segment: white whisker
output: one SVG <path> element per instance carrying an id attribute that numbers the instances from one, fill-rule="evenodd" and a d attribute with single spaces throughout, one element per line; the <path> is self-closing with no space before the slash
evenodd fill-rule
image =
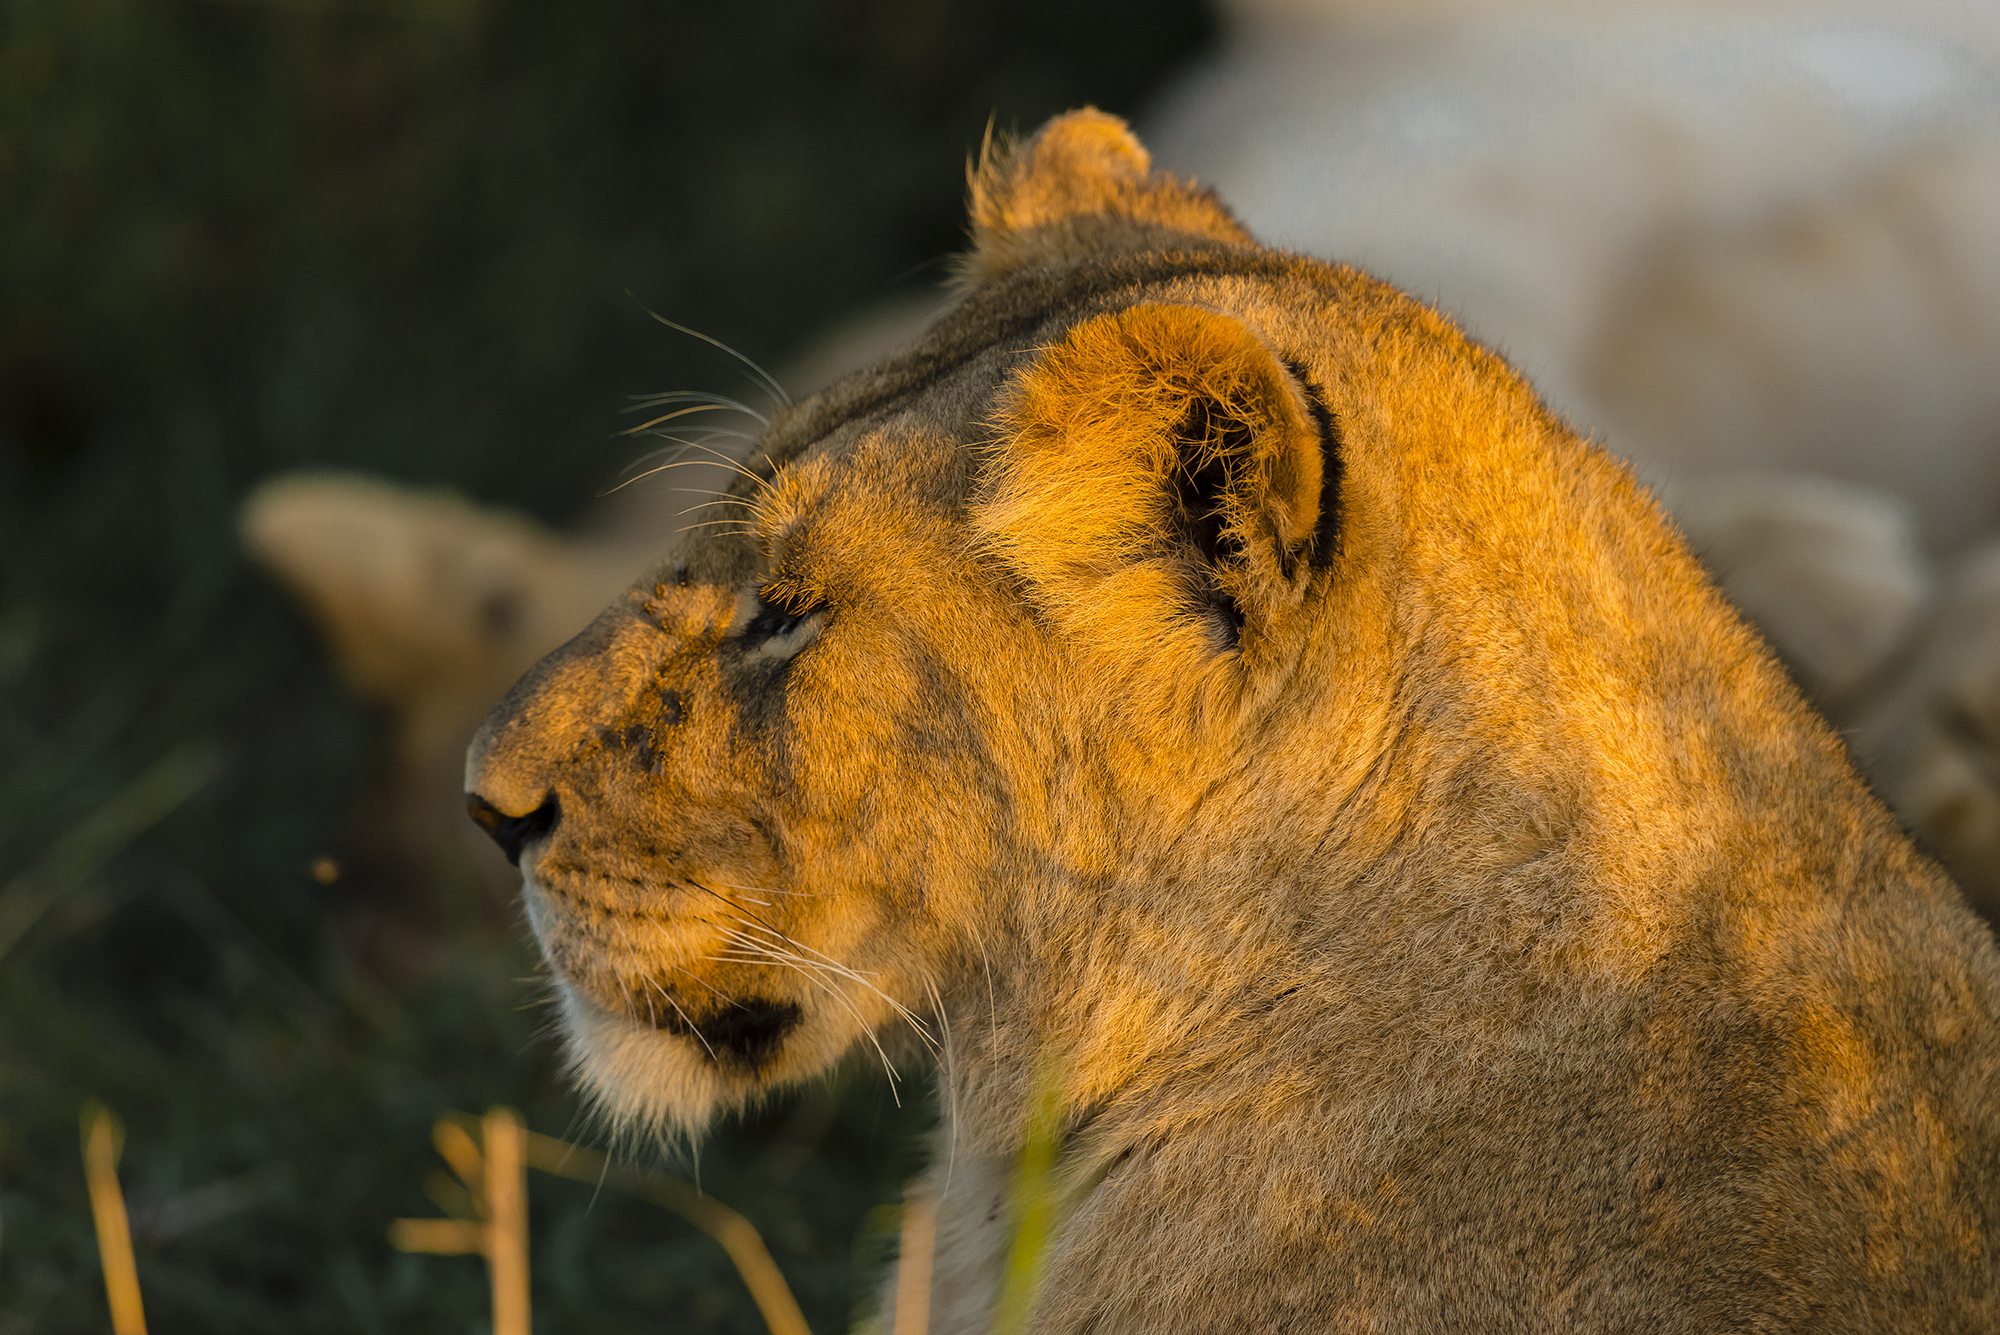
<path id="1" fill-rule="evenodd" d="M 704 528 L 715 528 L 724 530 L 724 536 L 755 536 L 758 530 L 754 527 L 739 525 L 730 528 L 731 521 L 710 521 L 686 526 L 687 531 Z"/>
<path id="2" fill-rule="evenodd" d="M 743 433 L 722 431 L 710 431 L 702 441 L 685 440 L 679 437 L 669 437 L 660 432 L 650 431 L 644 433 L 666 439 L 675 440 L 687 448 L 701 450 L 739 474 L 757 484 L 760 488 L 768 486 L 767 480 L 747 468 L 735 457 L 706 443 L 706 439 L 730 436 L 753 442 L 756 438 Z"/>
<path id="3" fill-rule="evenodd" d="M 646 470 L 644 476 L 669 468 L 723 466 L 761 486 L 765 485 L 764 480 L 724 452 L 697 441 L 659 431 L 647 431 L 641 434 L 668 441 L 669 445 L 647 451 L 625 465 L 620 474 L 627 473 L 663 456 L 672 456 L 669 461 Z M 693 449 L 700 449 L 711 455 L 713 459 L 689 459 L 680 456 Z M 724 432 L 711 435 L 732 436 L 747 440 L 755 439 L 742 433 Z"/>
<path id="4" fill-rule="evenodd" d="M 666 413 L 616 434 L 629 436 L 645 433 L 665 422 L 694 414 L 719 411 L 731 411 L 744 412 L 768 426 L 761 415 L 750 409 L 732 404 L 699 403 Z"/>
<path id="5" fill-rule="evenodd" d="M 767 427 L 771 424 L 762 414 L 747 404 L 730 396 L 708 391 L 679 390 L 647 395 L 634 395 L 624 412 L 632 412 L 673 403 L 690 403 L 747 415 Z"/>
<path id="6" fill-rule="evenodd" d="M 646 980 L 668 1003 L 683 1022 L 709 1053 L 711 1060 L 719 1062 L 719 1057 L 699 1027 L 658 981 L 650 978 Z"/>
<path id="7" fill-rule="evenodd" d="M 755 942 L 746 939 L 741 943 L 752 952 L 746 956 L 732 956 L 720 952 L 712 958 L 791 968 L 797 971 L 811 983 L 822 990 L 853 1017 L 877 1052 L 891 1086 L 892 1098 L 900 1108 L 898 1084 L 901 1078 L 871 1026 L 850 999 L 829 983 L 806 961 L 780 958 L 758 946 Z"/>
<path id="8" fill-rule="evenodd" d="M 740 361 L 758 376 L 768 388 L 767 393 L 772 393 L 777 401 L 787 407 L 792 406 L 793 400 L 778 381 L 753 360 L 734 348 L 711 336 L 677 323 L 647 308 L 641 302 L 641 308 L 655 320 L 677 331 L 708 343 Z"/>
<path id="9" fill-rule="evenodd" d="M 702 509 L 730 505 L 743 507 L 754 513 L 759 513 L 757 504 L 743 498 L 731 496 L 694 504 L 678 512 L 677 517 L 693 513 Z"/>
<path id="10" fill-rule="evenodd" d="M 934 979 L 926 975 L 925 985 L 935 1011 L 942 1037 L 941 1074 L 947 1105 L 947 1117 L 950 1127 L 947 1152 L 947 1172 L 939 1193 L 940 1201 L 947 1195 L 955 1168 L 956 1143 L 959 1123 L 954 1053 L 949 1017 Z"/>
<path id="11" fill-rule="evenodd" d="M 655 475 L 671 469 L 690 466 L 715 467 L 712 462 L 705 460 L 675 460 L 660 464 L 629 477 L 598 493 L 599 498 L 608 496 Z M 718 489 L 711 488 L 676 488 L 686 492 L 704 492 L 713 495 Z M 756 480 L 755 475 L 739 469 L 744 475 Z"/>
<path id="12" fill-rule="evenodd" d="M 936 1042 L 922 1018 L 870 981 L 868 976 L 765 924 L 738 917 L 738 921 L 749 927 L 767 932 L 786 944 L 808 952 L 817 957 L 817 961 L 781 953 L 855 982 L 888 1003 L 913 1029 L 932 1052 L 941 1056 Z"/>
<path id="13" fill-rule="evenodd" d="M 669 966 L 675 972 L 683 975 L 708 991 L 718 999 L 732 1005 L 736 1004 L 734 1001 L 698 975 L 681 966 Z"/>
<path id="14" fill-rule="evenodd" d="M 705 1036 L 691 1018 L 657 980 L 647 976 L 645 981 L 665 1000 L 709 1052 L 712 1060 L 719 1060 Z M 634 955 L 638 954 L 629 923 L 617 922 L 616 926 L 624 938 L 627 951 Z M 619 980 L 620 991 L 624 994 L 628 1008 L 636 1009 L 632 995 L 621 976 Z M 649 1017 L 658 1014 L 648 1002 Z"/>
<path id="15" fill-rule="evenodd" d="M 799 898 L 824 898 L 833 897 L 827 892 L 807 892 L 779 889 L 772 887 L 736 885 L 732 883 L 714 882 L 713 884 L 728 889 L 757 894 L 765 894 Z"/>

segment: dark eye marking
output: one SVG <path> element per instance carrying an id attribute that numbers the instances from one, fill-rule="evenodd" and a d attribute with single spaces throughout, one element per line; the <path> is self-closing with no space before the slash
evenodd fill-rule
<path id="1" fill-rule="evenodd" d="M 784 663 L 817 639 L 826 624 L 826 604 L 808 590 L 789 590 L 770 584 L 743 595 L 736 614 L 741 628 L 736 642 L 747 660 L 769 660 Z"/>
<path id="2" fill-rule="evenodd" d="M 822 605 L 815 603 L 801 607 L 787 606 L 772 600 L 760 592 L 756 595 L 752 614 L 742 629 L 742 637 L 746 644 L 753 645 L 790 634 L 822 609 Z"/>

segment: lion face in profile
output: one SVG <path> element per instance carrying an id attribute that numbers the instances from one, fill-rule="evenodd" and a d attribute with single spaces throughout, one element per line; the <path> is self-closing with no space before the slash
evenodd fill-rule
<path id="1" fill-rule="evenodd" d="M 927 1043 L 939 1054 L 957 1183 L 940 1166 L 934 1329 L 983 1329 L 995 1305 L 1007 1228 L 997 1192 L 1039 1082 L 1055 1081 L 1061 1202 L 1035 1329 L 1629 1327 L 1977 1325 L 1993 1316 L 2000 1203 L 2000 975 L 1987 933 L 1856 779 L 1841 749 L 1626 472 L 1547 413 L 1520 379 L 1431 310 L 1352 270 L 1260 249 L 1209 195 L 1160 174 L 1112 118 L 1078 112 L 980 169 L 963 299 L 913 349 L 782 414 L 746 465 L 730 520 L 637 587 L 515 687 L 475 740 L 467 775 L 474 814 L 518 864 L 584 1085 L 625 1121 L 676 1132 L 864 1048 L 890 1062 Z"/>

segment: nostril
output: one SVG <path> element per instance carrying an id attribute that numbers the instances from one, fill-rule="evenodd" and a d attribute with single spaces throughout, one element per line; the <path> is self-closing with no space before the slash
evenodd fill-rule
<path id="1" fill-rule="evenodd" d="M 521 816 L 509 816 L 476 793 L 468 795 L 467 804 L 470 818 L 489 834 L 502 850 L 510 864 L 518 866 L 521 853 L 528 842 L 546 835 L 554 829 L 560 818 L 560 807 L 555 794 L 551 792 L 537 808 Z"/>

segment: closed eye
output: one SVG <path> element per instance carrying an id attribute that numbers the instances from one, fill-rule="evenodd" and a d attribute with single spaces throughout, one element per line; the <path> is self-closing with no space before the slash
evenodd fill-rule
<path id="1" fill-rule="evenodd" d="M 759 593 L 746 594 L 741 609 L 741 638 L 744 649 L 759 657 L 788 657 L 801 649 L 815 637 L 825 618 L 825 606 L 788 607 Z"/>

